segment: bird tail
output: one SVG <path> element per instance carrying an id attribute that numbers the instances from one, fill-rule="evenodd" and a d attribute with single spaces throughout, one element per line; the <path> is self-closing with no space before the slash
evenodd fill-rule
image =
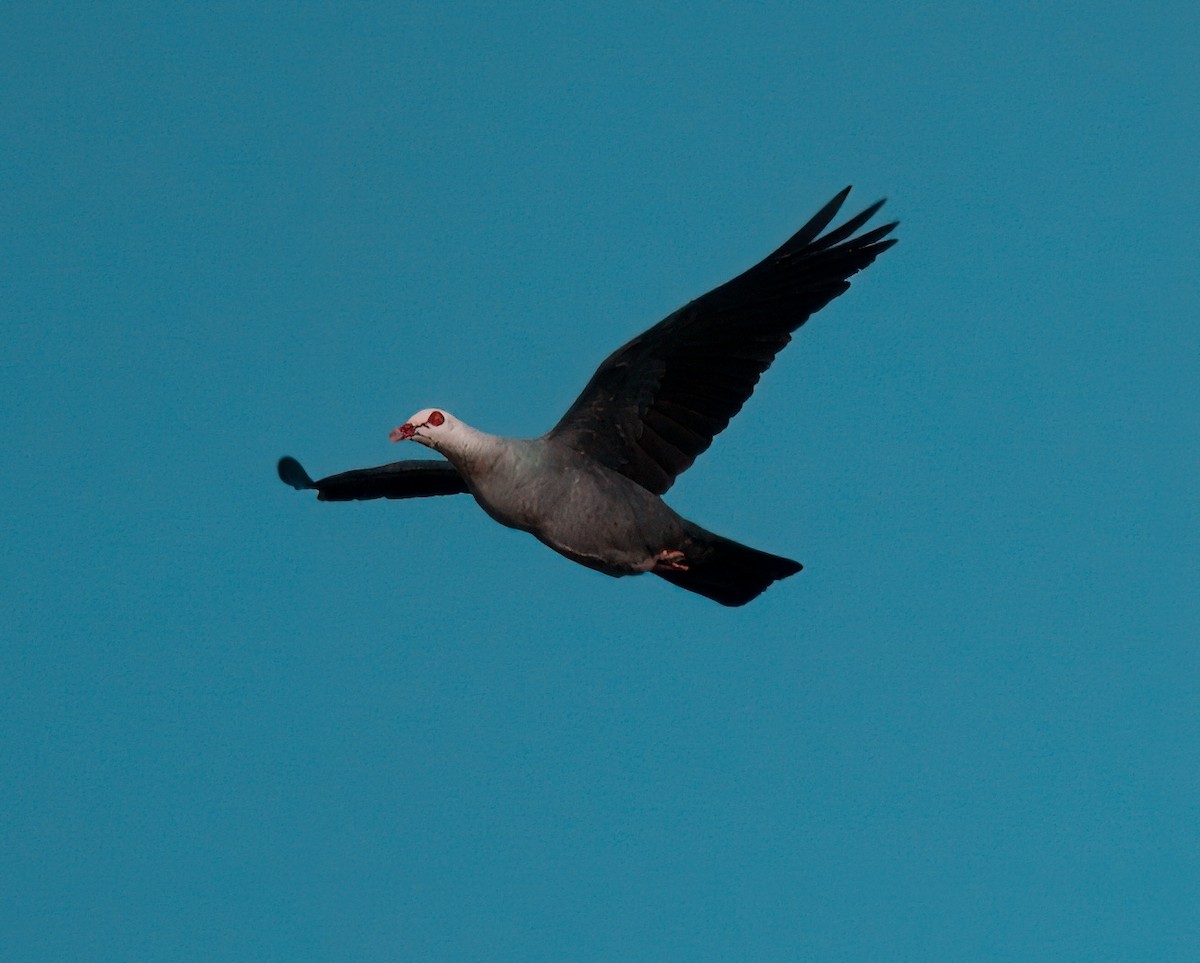
<path id="1" fill-rule="evenodd" d="M 741 606 L 754 599 L 776 581 L 789 577 L 803 569 L 799 562 L 757 550 L 697 528 L 690 533 L 692 545 L 687 552 L 687 570 L 660 568 L 654 571 L 664 579 L 684 589 L 704 596 L 726 606 Z"/>

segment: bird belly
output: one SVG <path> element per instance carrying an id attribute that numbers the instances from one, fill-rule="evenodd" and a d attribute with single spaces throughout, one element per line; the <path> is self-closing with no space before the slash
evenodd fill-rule
<path id="1" fill-rule="evenodd" d="M 654 568 L 656 552 L 650 549 L 641 533 L 618 524 L 606 528 L 603 538 L 597 538 L 593 531 L 581 531 L 571 526 L 551 524 L 540 530 L 530 531 L 543 543 L 565 557 L 587 567 L 615 577 L 646 572 Z"/>
<path id="2" fill-rule="evenodd" d="M 618 576 L 647 572 L 653 568 L 659 553 L 683 536 L 682 520 L 656 496 L 622 476 L 606 472 L 563 471 L 548 485 L 544 475 L 538 480 L 537 487 L 514 485 L 500 492 L 482 490 L 473 493 L 486 512 L 501 524 L 529 532 L 549 547 L 573 561 L 609 575 Z"/>

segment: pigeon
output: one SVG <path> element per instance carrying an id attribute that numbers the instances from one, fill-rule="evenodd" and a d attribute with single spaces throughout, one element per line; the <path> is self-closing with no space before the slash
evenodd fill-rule
<path id="1" fill-rule="evenodd" d="M 602 363 L 575 402 L 549 432 L 535 439 L 504 438 L 481 432 L 442 408 L 423 408 L 389 434 L 393 442 L 414 441 L 442 455 L 446 461 L 414 460 L 343 472 L 314 481 L 295 458 L 281 458 L 276 469 L 281 480 L 297 490 L 315 490 L 322 501 L 413 498 L 469 493 L 496 522 L 531 534 L 567 559 L 614 577 L 650 572 L 675 585 L 726 606 L 745 605 L 774 583 L 801 571 L 802 564 L 719 536 L 675 513 L 661 497 L 742 408 L 765 370 L 808 318 L 849 288 L 849 279 L 897 241 L 889 236 L 898 221 L 857 234 L 883 205 L 882 200 L 824 234 L 850 193 L 847 186 L 773 254 L 740 275 L 686 305 L 618 349 Z"/>

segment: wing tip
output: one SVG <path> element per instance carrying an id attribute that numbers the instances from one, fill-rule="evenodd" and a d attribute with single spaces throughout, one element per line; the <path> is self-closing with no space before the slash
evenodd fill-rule
<path id="1" fill-rule="evenodd" d="M 317 486 L 300 463 L 294 458 L 286 455 L 277 462 L 277 474 L 282 482 L 297 490 L 315 490 Z"/>
<path id="2" fill-rule="evenodd" d="M 783 245 L 773 254 L 775 258 L 790 256 L 807 248 L 823 250 L 848 240 L 874 216 L 886 204 L 887 198 L 881 198 L 837 228 L 829 229 L 843 206 L 852 189 L 852 185 L 847 185 L 829 201 Z M 872 232 L 875 238 L 883 236 L 899 225 L 896 221 Z M 861 237 L 853 240 L 857 245 L 862 243 Z"/>

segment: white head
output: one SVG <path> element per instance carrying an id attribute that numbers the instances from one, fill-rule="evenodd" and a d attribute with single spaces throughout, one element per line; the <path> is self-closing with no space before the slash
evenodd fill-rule
<path id="1" fill-rule="evenodd" d="M 435 450 L 442 450 L 446 442 L 453 444 L 452 437 L 456 430 L 463 427 L 462 423 L 442 409 L 426 408 L 413 415 L 402 425 L 392 430 L 389 437 L 393 442 L 412 440 Z"/>

